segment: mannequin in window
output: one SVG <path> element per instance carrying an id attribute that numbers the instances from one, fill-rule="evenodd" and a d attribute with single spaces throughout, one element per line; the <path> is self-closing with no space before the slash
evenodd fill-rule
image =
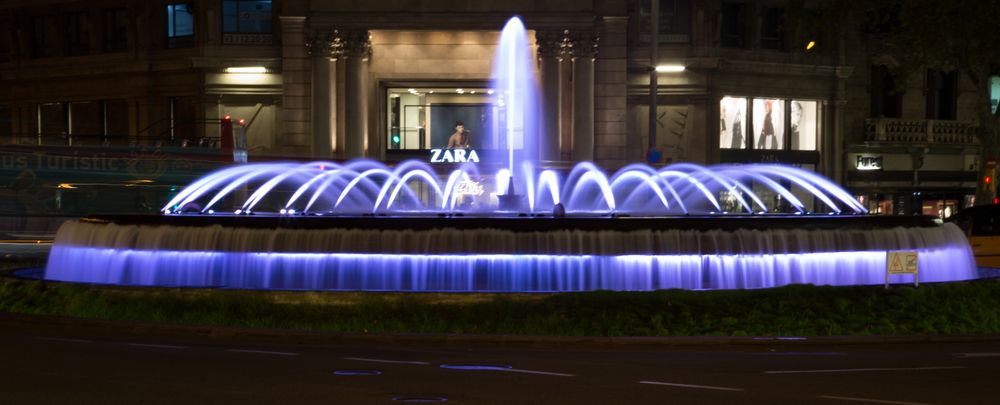
<path id="1" fill-rule="evenodd" d="M 449 138 L 447 146 L 447 149 L 462 148 L 469 148 L 470 133 L 464 129 L 464 123 L 458 120 L 455 124 L 455 131 Z"/>
<path id="2" fill-rule="evenodd" d="M 730 147 L 733 149 L 743 149 L 743 144 L 744 142 L 742 132 L 743 127 L 742 120 L 742 111 L 739 109 L 737 109 L 735 117 L 733 121 L 731 132 L 732 132 L 731 145 Z"/>
<path id="3" fill-rule="evenodd" d="M 757 149 L 778 149 L 777 139 L 775 135 L 774 127 L 772 119 L 772 115 L 773 101 L 768 99 L 765 103 L 765 107 L 766 113 L 764 117 L 762 130 L 758 139 Z"/>

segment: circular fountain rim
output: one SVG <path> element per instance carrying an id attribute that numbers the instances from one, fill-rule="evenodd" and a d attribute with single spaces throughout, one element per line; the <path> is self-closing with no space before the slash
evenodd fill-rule
<path id="1" fill-rule="evenodd" d="M 768 214 L 764 215 L 668 216 L 585 216 L 561 217 L 530 215 L 485 216 L 467 215 L 420 215 L 316 216 L 312 215 L 294 216 L 268 215 L 217 215 L 209 217 L 197 215 L 176 215 L 94 215 L 81 218 L 81 222 L 100 224 L 159 226 L 205 227 L 219 225 L 227 228 L 274 229 L 357 229 L 390 231 L 399 230 L 466 229 L 497 229 L 518 232 L 560 231 L 567 230 L 592 231 L 675 230 L 723 231 L 789 229 L 824 230 L 916 228 L 941 226 L 942 222 L 937 217 L 925 216 L 811 215 L 786 215 Z"/>

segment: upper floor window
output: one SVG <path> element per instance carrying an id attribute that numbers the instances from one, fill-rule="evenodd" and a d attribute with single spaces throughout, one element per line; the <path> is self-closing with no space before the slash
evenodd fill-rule
<path id="1" fill-rule="evenodd" d="M 126 50 L 127 46 L 127 9 L 122 8 L 118 9 L 110 9 L 104 10 L 103 29 L 103 52 L 121 52 Z"/>
<path id="2" fill-rule="evenodd" d="M 721 2 L 720 35 L 720 45 L 724 47 L 734 47 L 741 48 L 745 47 L 746 25 L 746 14 L 747 6 L 745 3 Z"/>
<path id="3" fill-rule="evenodd" d="M 884 66 L 883 65 L 872 66 L 871 73 L 869 92 L 871 96 L 871 117 L 901 118 L 902 113 L 902 91 L 896 87 L 898 79 Z"/>
<path id="4" fill-rule="evenodd" d="M 223 33 L 272 33 L 272 0 L 223 0 Z"/>
<path id="5" fill-rule="evenodd" d="M 53 57 L 56 53 L 56 25 L 55 16 L 38 16 L 32 18 L 32 56 L 36 58 Z"/>
<path id="6" fill-rule="evenodd" d="M 929 69 L 927 72 L 926 82 L 927 86 L 926 93 L 926 119 L 949 120 L 953 120 L 957 119 L 958 84 L 958 71 L 945 72 L 933 69 Z"/>
<path id="7" fill-rule="evenodd" d="M 764 8 L 761 29 L 761 47 L 767 49 L 780 50 L 784 50 L 785 22 L 785 8 L 775 7 Z"/>
<path id="8" fill-rule="evenodd" d="M 168 47 L 171 48 L 193 45 L 192 40 L 195 34 L 193 7 L 192 3 L 167 4 L 167 27 Z"/>
<path id="9" fill-rule="evenodd" d="M 87 12 L 79 12 L 77 13 L 72 13 L 67 16 L 67 25 L 66 29 L 67 41 L 67 53 L 70 55 L 82 55 L 90 53 L 90 39 L 89 16 Z"/>
<path id="10" fill-rule="evenodd" d="M 12 25 L 7 21 L 0 21 L 0 63 L 5 62 L 9 62 L 11 58 Z"/>

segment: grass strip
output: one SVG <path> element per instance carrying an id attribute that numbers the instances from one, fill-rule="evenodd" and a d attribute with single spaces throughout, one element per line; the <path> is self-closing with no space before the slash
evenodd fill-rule
<path id="1" fill-rule="evenodd" d="M 895 286 L 889 291 L 880 286 L 839 287 L 800 285 L 760 290 L 704 291 L 668 290 L 649 292 L 598 292 L 543 294 L 382 293 L 338 292 L 243 291 L 229 290 L 109 287 L 56 283 L 0 277 L 0 311 L 25 314 L 55 315 L 108 320 L 150 321 L 183 324 L 369 333 L 455 333 L 584 336 L 789 336 L 957 334 L 1000 333 L 1000 281 Z"/>

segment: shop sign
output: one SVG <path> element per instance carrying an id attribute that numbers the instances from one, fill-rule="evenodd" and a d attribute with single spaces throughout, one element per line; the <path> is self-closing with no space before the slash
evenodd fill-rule
<path id="1" fill-rule="evenodd" d="M 471 162 L 476 163 L 480 162 L 478 154 L 475 149 L 431 149 L 431 154 L 430 163 L 460 163 Z"/>
<path id="2" fill-rule="evenodd" d="M 866 171 L 883 170 L 883 156 L 868 156 L 858 155 L 856 159 L 856 169 L 860 171 Z"/>

